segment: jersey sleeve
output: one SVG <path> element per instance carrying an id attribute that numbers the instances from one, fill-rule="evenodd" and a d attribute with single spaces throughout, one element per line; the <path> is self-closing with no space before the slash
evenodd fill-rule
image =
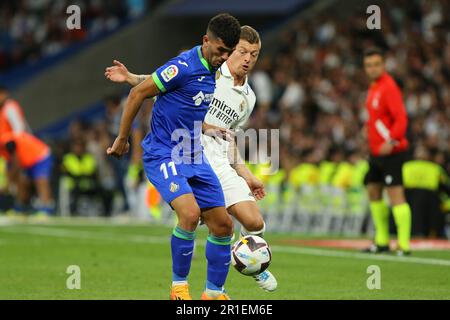
<path id="1" fill-rule="evenodd" d="M 12 103 L 8 103 L 5 107 L 5 114 L 11 127 L 12 127 L 13 132 L 18 133 L 22 132 L 26 130 L 26 126 L 23 117 L 20 112 L 18 106 Z"/>
<path id="2" fill-rule="evenodd" d="M 177 57 L 170 60 L 165 64 L 160 67 L 151 75 L 153 80 L 157 86 L 159 90 L 163 93 L 172 91 L 176 89 L 182 85 L 186 80 L 189 73 L 188 70 L 188 65 L 181 57 Z"/>
<path id="3" fill-rule="evenodd" d="M 400 89 L 396 86 L 389 86 L 386 91 L 386 101 L 389 113 L 390 113 L 394 120 L 393 126 L 391 128 L 390 133 L 390 137 L 395 140 L 400 140 L 405 136 L 407 128 L 407 122 L 408 122 L 406 110 L 402 99 L 402 95 Z"/>
<path id="4" fill-rule="evenodd" d="M 239 130 L 244 128 L 245 127 L 250 116 L 250 113 L 248 113 L 244 116 L 231 127 L 234 129 Z"/>

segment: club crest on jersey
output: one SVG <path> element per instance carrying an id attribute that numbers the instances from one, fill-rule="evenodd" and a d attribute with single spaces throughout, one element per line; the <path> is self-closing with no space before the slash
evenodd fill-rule
<path id="1" fill-rule="evenodd" d="M 179 189 L 179 185 L 177 183 L 171 182 L 170 187 L 170 191 L 173 193 L 177 192 Z"/>
<path id="2" fill-rule="evenodd" d="M 221 73 L 219 68 L 216 72 L 215 76 L 215 80 L 217 80 L 221 77 L 220 76 Z"/>
<path id="3" fill-rule="evenodd" d="M 243 112 L 246 107 L 246 103 L 247 102 L 243 101 L 242 102 L 240 105 L 240 112 Z"/>
<path id="4" fill-rule="evenodd" d="M 175 65 L 170 65 L 161 72 L 161 75 L 165 82 L 169 82 L 172 79 L 177 76 L 178 72 L 178 67 Z"/>

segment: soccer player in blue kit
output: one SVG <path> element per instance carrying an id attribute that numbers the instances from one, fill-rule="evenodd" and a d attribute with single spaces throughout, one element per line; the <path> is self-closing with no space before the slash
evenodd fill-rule
<path id="1" fill-rule="evenodd" d="M 120 157 L 129 150 L 128 140 L 132 123 L 144 99 L 157 96 L 152 113 L 151 130 L 142 143 L 144 169 L 149 180 L 157 189 L 166 202 L 175 210 L 178 218 L 178 225 L 174 228 L 171 240 L 172 262 L 172 286 L 170 296 L 172 300 L 191 300 L 187 279 L 190 269 L 196 229 L 201 216 L 210 231 L 206 242 L 207 276 L 206 286 L 201 298 L 205 300 L 230 300 L 224 290 L 224 286 L 228 273 L 231 259 L 230 247 L 233 230 L 233 223 L 224 206 L 224 197 L 220 183 L 203 153 L 201 144 L 202 124 L 215 90 L 215 73 L 218 67 L 228 59 L 239 41 L 241 28 L 238 20 L 229 14 L 219 14 L 210 20 L 201 46 L 197 46 L 170 60 L 154 72 L 151 77 L 145 80 L 131 90 L 122 116 L 119 134 L 111 147 L 106 150 L 108 155 Z"/>

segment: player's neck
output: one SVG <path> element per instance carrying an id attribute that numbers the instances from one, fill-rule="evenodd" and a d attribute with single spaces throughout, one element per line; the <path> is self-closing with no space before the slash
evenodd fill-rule
<path id="1" fill-rule="evenodd" d="M 383 78 L 386 73 L 385 70 L 383 73 L 372 81 L 373 84 L 377 82 Z"/>
<path id="2" fill-rule="evenodd" d="M 200 49 L 200 51 L 203 57 L 205 57 L 205 51 L 206 51 L 203 43 Z"/>
<path id="3" fill-rule="evenodd" d="M 243 86 L 245 82 L 245 76 L 240 78 L 234 77 L 234 85 L 237 86 Z"/>
<path id="4" fill-rule="evenodd" d="M 210 62 L 206 59 L 206 50 L 203 44 L 202 45 L 200 48 L 200 52 L 203 58 L 206 62 L 208 65 L 207 69 L 211 70 L 212 66 Z"/>

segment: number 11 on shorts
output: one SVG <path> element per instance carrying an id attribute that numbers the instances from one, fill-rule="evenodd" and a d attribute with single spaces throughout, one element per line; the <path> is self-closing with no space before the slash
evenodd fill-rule
<path id="1" fill-rule="evenodd" d="M 175 165 L 176 164 L 172 161 L 166 165 L 166 163 L 162 163 L 160 167 L 160 171 L 162 171 L 165 179 L 168 179 L 169 177 L 167 167 L 169 167 L 171 169 L 173 177 L 177 175 L 177 171 Z"/>

